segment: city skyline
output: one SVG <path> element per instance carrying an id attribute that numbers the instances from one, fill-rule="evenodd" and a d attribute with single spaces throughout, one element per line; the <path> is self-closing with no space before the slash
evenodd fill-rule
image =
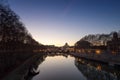
<path id="1" fill-rule="evenodd" d="M 98 1 L 94 0 L 88 1 L 90 0 L 30 0 L 32 1 L 26 0 L 10 0 L 12 1 L 8 1 L 12 10 L 20 16 L 21 20 L 25 25 L 28 30 L 32 35 L 34 39 L 45 45 L 50 45 L 63 46 L 66 42 L 70 45 L 74 45 L 75 42 L 79 40 L 86 35 L 91 34 L 105 33 L 109 33 L 112 31 L 117 31 L 119 30 L 120 22 L 120 1 L 118 0 L 100 0 Z"/>

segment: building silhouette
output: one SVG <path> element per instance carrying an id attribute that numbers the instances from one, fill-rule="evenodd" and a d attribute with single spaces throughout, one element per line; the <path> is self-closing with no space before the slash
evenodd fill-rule
<path id="1" fill-rule="evenodd" d="M 112 52 L 110 53 L 117 55 L 115 54 L 120 54 L 120 38 L 118 38 L 118 34 L 119 33 L 115 32 L 113 34 L 113 39 L 112 40 L 107 42 L 107 47 L 108 51 Z"/>

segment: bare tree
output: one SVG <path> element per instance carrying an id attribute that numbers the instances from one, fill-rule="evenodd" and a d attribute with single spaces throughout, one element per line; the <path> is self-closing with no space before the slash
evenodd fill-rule
<path id="1" fill-rule="evenodd" d="M 25 48 L 25 45 L 30 45 L 28 46 L 32 45 L 30 46 L 35 45 L 39 45 L 39 43 L 35 41 L 27 30 L 24 25 L 20 20 L 20 18 L 17 14 L 12 11 L 8 5 L 0 4 L 0 44 L 2 45 L 1 47 L 5 49 L 9 49 L 13 48 L 11 49 L 18 48 L 23 48 L 23 45 Z"/>

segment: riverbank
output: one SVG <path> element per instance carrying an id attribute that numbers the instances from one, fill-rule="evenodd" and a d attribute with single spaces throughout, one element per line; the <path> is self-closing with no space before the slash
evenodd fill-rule
<path id="1" fill-rule="evenodd" d="M 3 52 L 1 53 L 0 51 L 0 79 L 4 77 L 4 76 L 8 74 L 12 71 L 17 67 L 19 66 L 25 61 L 29 58 L 35 55 L 34 53 L 29 51 L 30 52 L 21 52 L 17 51 L 19 52 Z"/>
<path id="2" fill-rule="evenodd" d="M 36 62 L 38 58 L 42 57 L 44 54 L 42 53 L 35 53 L 34 56 L 33 56 L 29 58 L 25 61 L 22 63 L 24 64 L 22 64 L 11 72 L 6 76 L 1 80 L 24 80 L 24 77 L 30 65 L 34 64 L 34 62 Z"/>
<path id="3" fill-rule="evenodd" d="M 102 54 L 101 56 L 101 54 L 99 55 L 92 53 L 94 54 L 90 53 L 92 54 L 80 53 L 69 53 L 74 56 L 79 57 L 86 59 L 100 62 L 105 63 L 111 66 L 120 66 L 120 55 L 115 56 L 115 55 Z"/>

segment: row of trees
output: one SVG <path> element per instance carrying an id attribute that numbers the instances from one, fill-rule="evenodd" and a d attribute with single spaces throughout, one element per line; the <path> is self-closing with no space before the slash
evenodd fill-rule
<path id="1" fill-rule="evenodd" d="M 40 44 L 35 40 L 33 39 L 31 35 L 27 30 L 24 25 L 20 20 L 20 17 L 10 9 L 10 7 L 4 3 L 1 4 L 1 0 L 0 3 L 0 78 L 4 76 L 7 73 L 21 64 L 27 59 L 33 56 L 34 54 L 31 52 L 34 50 L 38 50 L 42 48 L 46 48 L 44 46 Z"/>
<path id="2" fill-rule="evenodd" d="M 30 49 L 31 51 L 31 48 L 36 48 L 34 47 L 38 48 L 40 47 L 38 42 L 34 40 L 30 34 L 29 32 L 28 34 L 28 32 L 24 25 L 20 20 L 20 18 L 17 14 L 12 11 L 8 5 L 0 4 L 0 49 L 3 50 L 17 50 Z"/>

